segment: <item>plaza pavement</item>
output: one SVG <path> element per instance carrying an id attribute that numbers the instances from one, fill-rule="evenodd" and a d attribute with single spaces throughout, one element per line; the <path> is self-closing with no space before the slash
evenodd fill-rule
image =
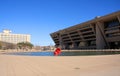
<path id="1" fill-rule="evenodd" d="M 6 55 L 0 54 L 0 76 L 120 76 L 120 54 L 116 55 L 107 55 L 89 56 L 24 56 L 10 55 Z"/>

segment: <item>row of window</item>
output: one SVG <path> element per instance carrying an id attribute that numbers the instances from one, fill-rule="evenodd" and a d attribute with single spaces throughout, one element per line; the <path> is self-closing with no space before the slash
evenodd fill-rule
<path id="1" fill-rule="evenodd" d="M 119 23 L 118 19 L 114 19 L 114 20 L 104 22 L 104 28 L 109 28 L 113 27 L 120 26 L 120 21 Z"/>
<path id="2" fill-rule="evenodd" d="M 106 34 L 106 37 L 113 37 L 120 36 L 120 33 L 109 33 L 111 34 Z"/>
<path id="3" fill-rule="evenodd" d="M 88 41 L 84 42 L 77 42 L 73 44 L 72 43 L 66 44 L 66 46 L 71 47 L 76 47 L 74 46 L 78 47 L 82 47 L 91 46 L 96 46 L 96 41 Z"/>

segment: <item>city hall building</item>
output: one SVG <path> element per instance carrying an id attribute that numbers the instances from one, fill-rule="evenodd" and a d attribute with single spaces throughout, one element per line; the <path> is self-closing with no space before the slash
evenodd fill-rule
<path id="1" fill-rule="evenodd" d="M 64 30 L 60 30 L 50 34 L 52 38 L 56 45 L 57 46 L 61 46 L 62 49 L 120 49 L 120 11 L 116 12 L 114 12 L 114 13 L 103 16 L 98 16 L 95 18 L 89 21 L 75 25 L 71 27 L 63 29 Z"/>
<path id="2" fill-rule="evenodd" d="M 10 32 L 12 31 L 8 30 L 3 30 L 2 34 L 1 32 L 0 35 L 0 41 L 8 43 L 11 43 L 16 44 L 20 42 L 30 42 L 30 35 L 28 34 L 14 34 Z"/>

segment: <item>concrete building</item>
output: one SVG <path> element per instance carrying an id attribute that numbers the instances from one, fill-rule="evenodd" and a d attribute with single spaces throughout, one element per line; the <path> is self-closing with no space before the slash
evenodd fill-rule
<path id="1" fill-rule="evenodd" d="M 0 41 L 10 43 L 16 44 L 20 42 L 30 42 L 30 35 L 26 34 L 12 34 L 10 30 L 3 30 L 2 34 L 1 32 L 0 35 Z"/>
<path id="2" fill-rule="evenodd" d="M 75 25 L 71 27 L 61 30 L 55 32 L 50 34 L 52 38 L 56 45 L 57 46 L 61 46 L 62 49 L 116 49 L 120 48 L 120 11 L 116 12 L 115 12 L 111 14 L 103 16 L 98 16 L 95 18 L 89 21 Z"/>

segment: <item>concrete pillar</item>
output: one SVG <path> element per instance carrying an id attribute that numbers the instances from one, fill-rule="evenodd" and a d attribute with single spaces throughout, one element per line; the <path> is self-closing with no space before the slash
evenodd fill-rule
<path id="1" fill-rule="evenodd" d="M 84 40 L 84 38 L 80 30 L 77 30 L 78 34 L 79 34 L 81 39 Z"/>
<path id="2" fill-rule="evenodd" d="M 59 34 L 59 46 L 62 50 L 63 48 L 63 44 L 61 34 L 59 32 L 58 36 Z"/>
<path id="3" fill-rule="evenodd" d="M 59 45 L 57 45 L 61 48 L 62 48 L 61 44 L 62 46 L 62 41 L 61 34 L 59 33 L 57 33 L 57 36 L 59 41 Z"/>
<path id="4" fill-rule="evenodd" d="M 73 41 L 69 33 L 67 33 L 67 34 L 73 44 Z"/>
<path id="5" fill-rule="evenodd" d="M 98 22 L 96 25 L 96 48 L 99 49 L 104 49 L 105 45 L 106 46 L 104 37 L 102 31 L 105 29 L 101 26 L 103 25 L 100 25 Z"/>
<path id="6" fill-rule="evenodd" d="M 91 26 L 93 33 L 94 31 L 94 35 L 96 33 L 95 26 L 95 25 L 90 24 L 90 28 Z"/>
<path id="7" fill-rule="evenodd" d="M 120 15 L 118 16 L 117 17 L 119 21 L 120 24 Z"/>

